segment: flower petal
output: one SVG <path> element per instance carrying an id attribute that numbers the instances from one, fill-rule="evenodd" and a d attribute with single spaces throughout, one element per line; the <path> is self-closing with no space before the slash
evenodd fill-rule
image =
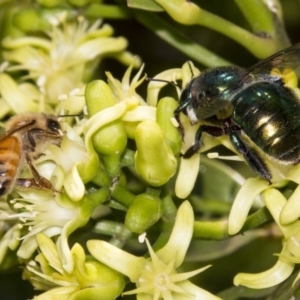
<path id="1" fill-rule="evenodd" d="M 19 240 L 20 234 L 20 230 L 18 227 L 18 225 L 14 225 L 8 230 L 6 232 L 1 238 L 0 243 L 0 266 L 5 258 L 6 258 L 7 252 L 9 249 L 14 250 L 17 248 L 20 242 L 20 238 Z"/>
<path id="2" fill-rule="evenodd" d="M 71 55 L 72 60 L 77 61 L 80 63 L 94 59 L 96 56 L 103 55 L 125 50 L 128 44 L 126 39 L 122 37 L 118 37 L 120 38 L 102 38 L 90 40 L 85 42 L 73 50 L 72 55 L 72 57 Z"/>
<path id="3" fill-rule="evenodd" d="M 291 196 L 289 198 L 287 202 L 283 208 L 280 215 L 280 220 L 282 224 L 287 224 L 297 220 L 300 216 L 300 200 L 299 202 L 300 194 L 300 184 L 295 190 Z"/>
<path id="4" fill-rule="evenodd" d="M 125 112 L 127 108 L 127 107 L 126 103 L 122 102 L 110 107 L 109 107 L 92 116 L 85 125 L 84 130 L 86 147 L 89 153 L 93 153 L 92 139 L 91 139 L 94 133 L 103 126 L 115 120 L 120 118 Z"/>
<path id="5" fill-rule="evenodd" d="M 300 184 L 300 166 L 298 165 L 291 168 L 287 174 L 286 179 L 289 180 L 296 182 L 298 184 Z"/>
<path id="6" fill-rule="evenodd" d="M 147 101 L 148 105 L 156 107 L 157 106 L 158 98 L 159 93 L 162 88 L 168 84 L 168 82 L 174 82 L 174 80 L 180 80 L 182 76 L 182 70 L 178 68 L 175 69 L 170 69 L 163 72 L 162 72 L 153 78 L 156 79 L 162 79 L 166 82 L 152 80 L 148 85 L 147 92 Z"/>
<path id="7" fill-rule="evenodd" d="M 46 300 L 53 299 L 66 300 L 70 299 L 70 295 L 71 295 L 79 289 L 79 287 L 77 286 L 70 286 L 66 287 L 60 287 L 48 290 L 48 291 L 39 295 L 34 297 L 35 300 Z"/>
<path id="8" fill-rule="evenodd" d="M 186 198 L 191 192 L 193 190 L 196 179 L 197 179 L 200 162 L 200 155 L 196 154 L 191 157 L 192 158 L 187 159 L 181 158 L 180 166 L 178 175 L 176 181 L 175 188 L 175 192 L 176 196 L 182 199 Z"/>
<path id="9" fill-rule="evenodd" d="M 266 271 L 257 274 L 241 273 L 237 274 L 234 279 L 234 284 L 238 286 L 238 285 L 242 285 L 250 288 L 257 289 L 261 289 L 271 287 L 276 285 L 282 282 L 290 276 L 294 269 L 294 264 L 289 262 L 284 259 L 279 258 L 277 262 L 273 267 Z M 289 255 L 290 253 L 285 245 L 282 251 L 282 255 Z"/>
<path id="10" fill-rule="evenodd" d="M 238 233 L 244 224 L 250 209 L 257 195 L 258 195 L 269 186 L 269 183 L 265 180 L 258 178 L 250 178 L 246 180 L 246 181 L 239 191 L 234 201 L 229 215 L 228 224 L 228 233 L 231 235 Z"/>
<path id="11" fill-rule="evenodd" d="M 286 204 L 286 199 L 278 190 L 274 188 L 270 188 L 262 193 L 262 198 L 273 217 L 276 223 L 280 228 L 285 238 L 288 238 L 300 232 L 300 223 L 298 220 L 285 225 L 281 223 L 280 218 L 281 213 L 283 208 Z"/>
<path id="12" fill-rule="evenodd" d="M 146 259 L 142 257 L 137 257 L 122 250 L 104 241 L 96 240 L 89 240 L 87 243 L 87 247 L 89 251 L 96 259 L 110 267 L 115 270 L 129 277 L 130 281 L 135 282 L 137 281 L 143 271 L 146 264 Z"/>
<path id="13" fill-rule="evenodd" d="M 37 241 L 40 249 L 45 258 L 46 258 L 51 266 L 55 269 L 60 272 L 62 272 L 62 267 L 57 250 L 57 249 L 54 243 L 49 237 L 42 233 L 38 233 L 36 236 Z"/>
<path id="14" fill-rule="evenodd" d="M 122 119 L 123 121 L 134 122 L 147 120 L 151 120 L 155 121 L 156 119 L 156 109 L 155 107 L 145 106 L 137 106 L 137 107 L 131 110 L 127 111 L 124 115 Z"/>
<path id="15" fill-rule="evenodd" d="M 85 191 L 85 187 L 80 176 L 78 172 L 77 165 L 78 167 L 79 163 L 75 163 L 77 164 L 74 164 L 71 170 L 67 174 L 65 178 L 64 183 L 65 190 L 69 197 L 74 201 L 79 201 L 84 195 Z"/>
<path id="16" fill-rule="evenodd" d="M 187 299 L 188 300 L 192 298 L 194 299 L 201 300 L 221 300 L 221 298 L 217 297 L 205 290 L 200 288 L 189 281 L 187 280 L 180 283 L 178 283 L 178 286 L 187 292 L 189 294 L 182 295 L 184 294 L 174 294 L 173 298 L 174 300 L 178 300 Z"/>
<path id="17" fill-rule="evenodd" d="M 188 201 L 184 201 L 179 208 L 176 217 L 174 226 L 170 237 L 166 245 L 155 253 L 166 265 L 175 258 L 175 268 L 181 265 L 184 259 L 192 237 L 193 232 L 194 220 L 194 215 L 192 207 Z"/>
<path id="18" fill-rule="evenodd" d="M 16 82 L 9 75 L 2 73 L 0 75 L 0 92 L 4 101 L 8 104 L 15 113 L 22 113 L 28 111 L 37 112 L 38 110 L 38 103 L 35 102 L 22 92 Z"/>

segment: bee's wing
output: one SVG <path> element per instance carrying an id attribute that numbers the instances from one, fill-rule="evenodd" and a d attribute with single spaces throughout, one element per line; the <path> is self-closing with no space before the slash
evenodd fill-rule
<path id="1" fill-rule="evenodd" d="M 8 132 L 4 132 L 4 133 L 0 135 L 0 142 L 1 142 L 7 138 L 12 134 Z"/>
<path id="2" fill-rule="evenodd" d="M 281 72 L 284 70 L 289 70 L 295 72 L 298 78 L 300 78 L 300 42 L 290 47 L 278 52 L 271 56 L 265 59 L 260 61 L 251 67 L 247 69 L 247 73 L 252 75 L 257 78 L 264 78 L 267 76 L 271 76 L 270 73 L 273 68 L 277 68 Z"/>

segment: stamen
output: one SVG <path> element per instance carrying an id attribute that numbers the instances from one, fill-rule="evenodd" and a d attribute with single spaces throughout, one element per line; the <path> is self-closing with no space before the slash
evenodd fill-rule
<path id="1" fill-rule="evenodd" d="M 217 158 L 218 159 L 229 160 L 238 161 L 242 161 L 244 160 L 240 157 L 236 155 L 232 156 L 221 156 L 216 152 L 210 152 L 212 153 L 208 153 L 207 156 L 208 158 L 213 159 Z"/>
<path id="2" fill-rule="evenodd" d="M 0 72 L 4 72 L 7 67 L 9 66 L 9 62 L 8 61 L 4 61 L 4 62 L 0 64 Z"/>
<path id="3" fill-rule="evenodd" d="M 32 260 L 27 264 L 34 267 L 38 265 L 37 264 L 34 260 Z"/>
<path id="4" fill-rule="evenodd" d="M 31 212 L 34 210 L 33 206 L 31 205 L 26 205 L 23 207 L 27 208 L 25 209 Z"/>
<path id="5" fill-rule="evenodd" d="M 78 22 L 82 22 L 86 19 L 81 15 L 79 15 L 77 18 Z"/>
<path id="6" fill-rule="evenodd" d="M 68 99 L 68 96 L 65 94 L 61 94 L 58 96 L 58 100 L 61 101 L 63 101 Z"/>
<path id="7" fill-rule="evenodd" d="M 0 217 L 5 219 L 10 216 L 9 215 L 9 214 L 5 212 L 1 212 L 0 215 Z"/>
<path id="8" fill-rule="evenodd" d="M 146 236 L 146 232 L 143 233 L 138 236 L 138 240 L 140 243 L 144 243 Z"/>
<path id="9" fill-rule="evenodd" d="M 75 88 L 69 92 L 69 95 L 70 97 L 74 96 L 78 96 L 78 94 L 80 91 L 80 89 L 79 88 Z M 84 96 L 83 94 L 82 96 Z"/>
<path id="10" fill-rule="evenodd" d="M 39 87 L 43 87 L 45 84 L 46 80 L 46 76 L 45 75 L 41 75 L 37 80 L 37 84 Z"/>
<path id="11" fill-rule="evenodd" d="M 84 115 L 88 115 L 88 112 L 86 104 L 83 108 L 83 111 Z"/>
<path id="12" fill-rule="evenodd" d="M 18 209 L 25 208 L 26 208 L 23 204 L 19 203 L 15 203 L 14 206 L 14 208 Z"/>
<path id="13" fill-rule="evenodd" d="M 48 22 L 53 26 L 58 26 L 60 22 L 59 21 L 56 17 L 50 17 L 52 16 L 48 17 Z"/>

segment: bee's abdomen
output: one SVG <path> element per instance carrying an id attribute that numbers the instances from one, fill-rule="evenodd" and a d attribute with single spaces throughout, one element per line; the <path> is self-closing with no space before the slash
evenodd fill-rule
<path id="1" fill-rule="evenodd" d="M 9 192 L 13 185 L 17 176 L 20 163 L 21 155 L 21 146 L 19 140 L 13 136 L 9 136 L 0 141 L 0 196 L 1 196 Z"/>
<path id="2" fill-rule="evenodd" d="M 298 99 L 287 89 L 277 85 L 267 82 L 259 82 L 250 86 L 236 96 L 233 102 L 234 106 L 233 120 L 241 127 L 246 135 L 265 153 L 276 159 L 289 164 L 298 162 L 300 158 L 300 104 Z"/>

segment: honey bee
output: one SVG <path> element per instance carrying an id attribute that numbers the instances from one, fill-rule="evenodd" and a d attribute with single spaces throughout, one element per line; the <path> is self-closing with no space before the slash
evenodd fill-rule
<path id="1" fill-rule="evenodd" d="M 42 189 L 49 189 L 55 192 L 55 190 L 51 183 L 45 178 L 40 175 L 34 166 L 32 161 L 44 154 L 42 152 L 49 143 L 50 143 L 60 146 L 63 134 L 59 123 L 56 116 L 42 113 L 22 113 L 24 114 L 16 115 L 8 120 L 5 127 L 5 133 L 0 138 L 0 196 L 4 195 L 10 192 L 15 185 L 26 188 L 31 187 Z M 32 174 L 33 178 L 18 178 L 20 171 L 25 162 L 26 162 Z"/>

